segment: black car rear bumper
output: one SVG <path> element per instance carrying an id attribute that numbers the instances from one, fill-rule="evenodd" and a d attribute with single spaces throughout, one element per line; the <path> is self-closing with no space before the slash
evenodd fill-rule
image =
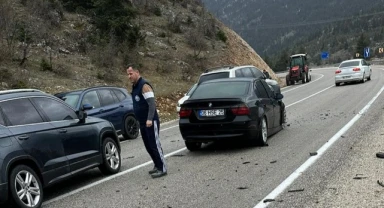
<path id="1" fill-rule="evenodd" d="M 8 183 L 3 183 L 5 184 L 0 184 L 0 204 L 3 203 L 5 203 L 8 199 Z"/>
<path id="2" fill-rule="evenodd" d="M 254 139 L 259 131 L 258 124 L 257 122 L 249 121 L 244 121 L 225 123 L 184 123 L 180 119 L 179 128 L 181 133 L 184 140 L 192 142 L 203 142 L 218 141 L 232 139 Z"/>

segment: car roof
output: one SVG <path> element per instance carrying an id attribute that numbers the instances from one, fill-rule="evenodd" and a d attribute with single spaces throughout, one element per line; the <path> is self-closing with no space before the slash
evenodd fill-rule
<path id="1" fill-rule="evenodd" d="M 360 61 L 364 59 L 349 59 L 351 60 L 347 60 L 340 62 L 342 63 L 356 61 Z"/>
<path id="2" fill-rule="evenodd" d="M 209 80 L 202 83 L 199 85 L 203 84 L 212 83 L 220 82 L 224 82 L 231 81 L 231 82 L 235 81 L 242 82 L 246 81 L 250 82 L 255 80 L 259 80 L 258 78 L 250 77 L 232 77 L 230 78 L 222 78 Z M 261 78 L 260 80 L 262 80 Z"/>
<path id="3" fill-rule="evenodd" d="M 53 96 L 49 94 L 37 89 L 12 89 L 10 90 L 4 90 L 0 91 L 0 100 L 4 100 L 21 97 L 32 96 L 39 95 L 48 96 L 52 97 Z"/>
<path id="4" fill-rule="evenodd" d="M 296 57 L 303 56 L 307 56 L 307 54 L 295 54 L 290 56 L 291 58 Z"/>
<path id="5" fill-rule="evenodd" d="M 240 66 L 225 66 L 217 67 L 204 70 L 206 71 L 200 76 L 203 76 L 207 74 L 217 73 L 224 72 L 234 71 L 238 69 L 252 67 L 258 69 L 258 68 L 252 65 L 244 65 Z"/>
<path id="6" fill-rule="evenodd" d="M 69 94 L 81 94 L 82 92 L 94 89 L 111 88 L 120 89 L 124 89 L 123 87 L 113 86 L 95 86 L 93 87 L 85 88 L 69 91 L 60 92 L 53 95 L 57 96 L 61 96 Z"/>

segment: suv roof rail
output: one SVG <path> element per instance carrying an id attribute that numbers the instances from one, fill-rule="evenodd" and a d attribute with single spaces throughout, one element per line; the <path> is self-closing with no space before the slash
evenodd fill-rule
<path id="1" fill-rule="evenodd" d="M 219 66 L 206 69 L 204 72 L 205 73 L 209 72 L 210 71 L 214 71 L 212 70 L 227 68 L 231 69 L 235 66 L 229 65 L 222 65 L 224 66 Z"/>
<path id="2" fill-rule="evenodd" d="M 35 92 L 46 93 L 42 91 L 37 89 L 12 89 L 10 90 L 4 90 L 0 91 L 0 95 L 3 94 L 19 93 L 26 92 Z"/>

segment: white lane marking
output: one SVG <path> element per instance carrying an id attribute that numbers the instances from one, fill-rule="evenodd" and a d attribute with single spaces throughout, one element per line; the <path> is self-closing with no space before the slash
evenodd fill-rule
<path id="1" fill-rule="evenodd" d="M 301 102 L 310 98 L 329 89 L 335 86 L 333 85 L 331 86 L 330 86 L 322 90 L 311 95 L 300 100 L 286 106 L 286 108 L 287 108 Z"/>
<path id="2" fill-rule="evenodd" d="M 324 76 L 325 75 L 321 74 L 320 73 L 321 77 L 315 80 L 311 81 L 311 82 L 306 84 L 302 84 L 302 85 L 291 89 L 283 92 L 281 93 L 283 94 L 287 92 L 295 90 L 302 87 L 306 86 L 315 82 L 323 78 Z M 316 74 L 315 72 L 314 74 Z"/>
<path id="3" fill-rule="evenodd" d="M 304 172 L 318 159 L 322 156 L 327 149 L 341 137 L 344 133 L 350 129 L 371 106 L 373 103 L 380 95 L 384 90 L 384 85 L 381 89 L 365 107 L 351 120 L 331 138 L 330 138 L 328 142 L 323 145 L 317 152 L 318 154 L 315 156 L 310 157 L 310 158 L 297 169 L 287 178 L 269 194 L 257 204 L 254 208 L 264 208 L 268 206 L 270 202 L 264 203 L 263 201 L 266 199 L 274 199 L 279 195 L 287 188 Z"/>
<path id="4" fill-rule="evenodd" d="M 175 128 L 173 127 L 177 127 L 180 125 L 176 125 L 163 129 L 161 129 L 160 132 L 170 129 Z M 129 141 L 131 140 L 123 140 L 125 141 L 121 141 L 120 143 L 124 143 Z M 137 137 L 140 138 L 141 138 L 141 136 Z"/>
<path id="5" fill-rule="evenodd" d="M 107 177 L 93 183 L 89 184 L 85 186 L 70 192 L 60 196 L 47 201 L 43 203 L 43 206 L 47 205 L 52 203 L 70 196 L 100 184 L 107 181 L 114 179 L 118 177 L 126 174 L 136 170 L 140 168 L 148 165 L 153 164 L 152 160 L 134 167 L 118 173 L 114 175 Z M 183 151 L 187 149 L 185 148 L 181 148 L 183 149 L 180 149 L 165 155 L 165 159 L 166 158 L 173 155 Z"/>

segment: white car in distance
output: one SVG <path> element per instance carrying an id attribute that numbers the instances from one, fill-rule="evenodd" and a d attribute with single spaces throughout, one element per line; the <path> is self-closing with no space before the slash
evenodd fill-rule
<path id="1" fill-rule="evenodd" d="M 177 107 L 176 108 L 178 113 L 180 110 L 180 105 L 184 103 L 184 101 L 188 99 L 190 95 L 195 89 L 197 85 L 197 83 L 195 83 L 188 91 L 184 96 L 185 97 L 183 97 L 179 100 L 178 101 Z"/>

